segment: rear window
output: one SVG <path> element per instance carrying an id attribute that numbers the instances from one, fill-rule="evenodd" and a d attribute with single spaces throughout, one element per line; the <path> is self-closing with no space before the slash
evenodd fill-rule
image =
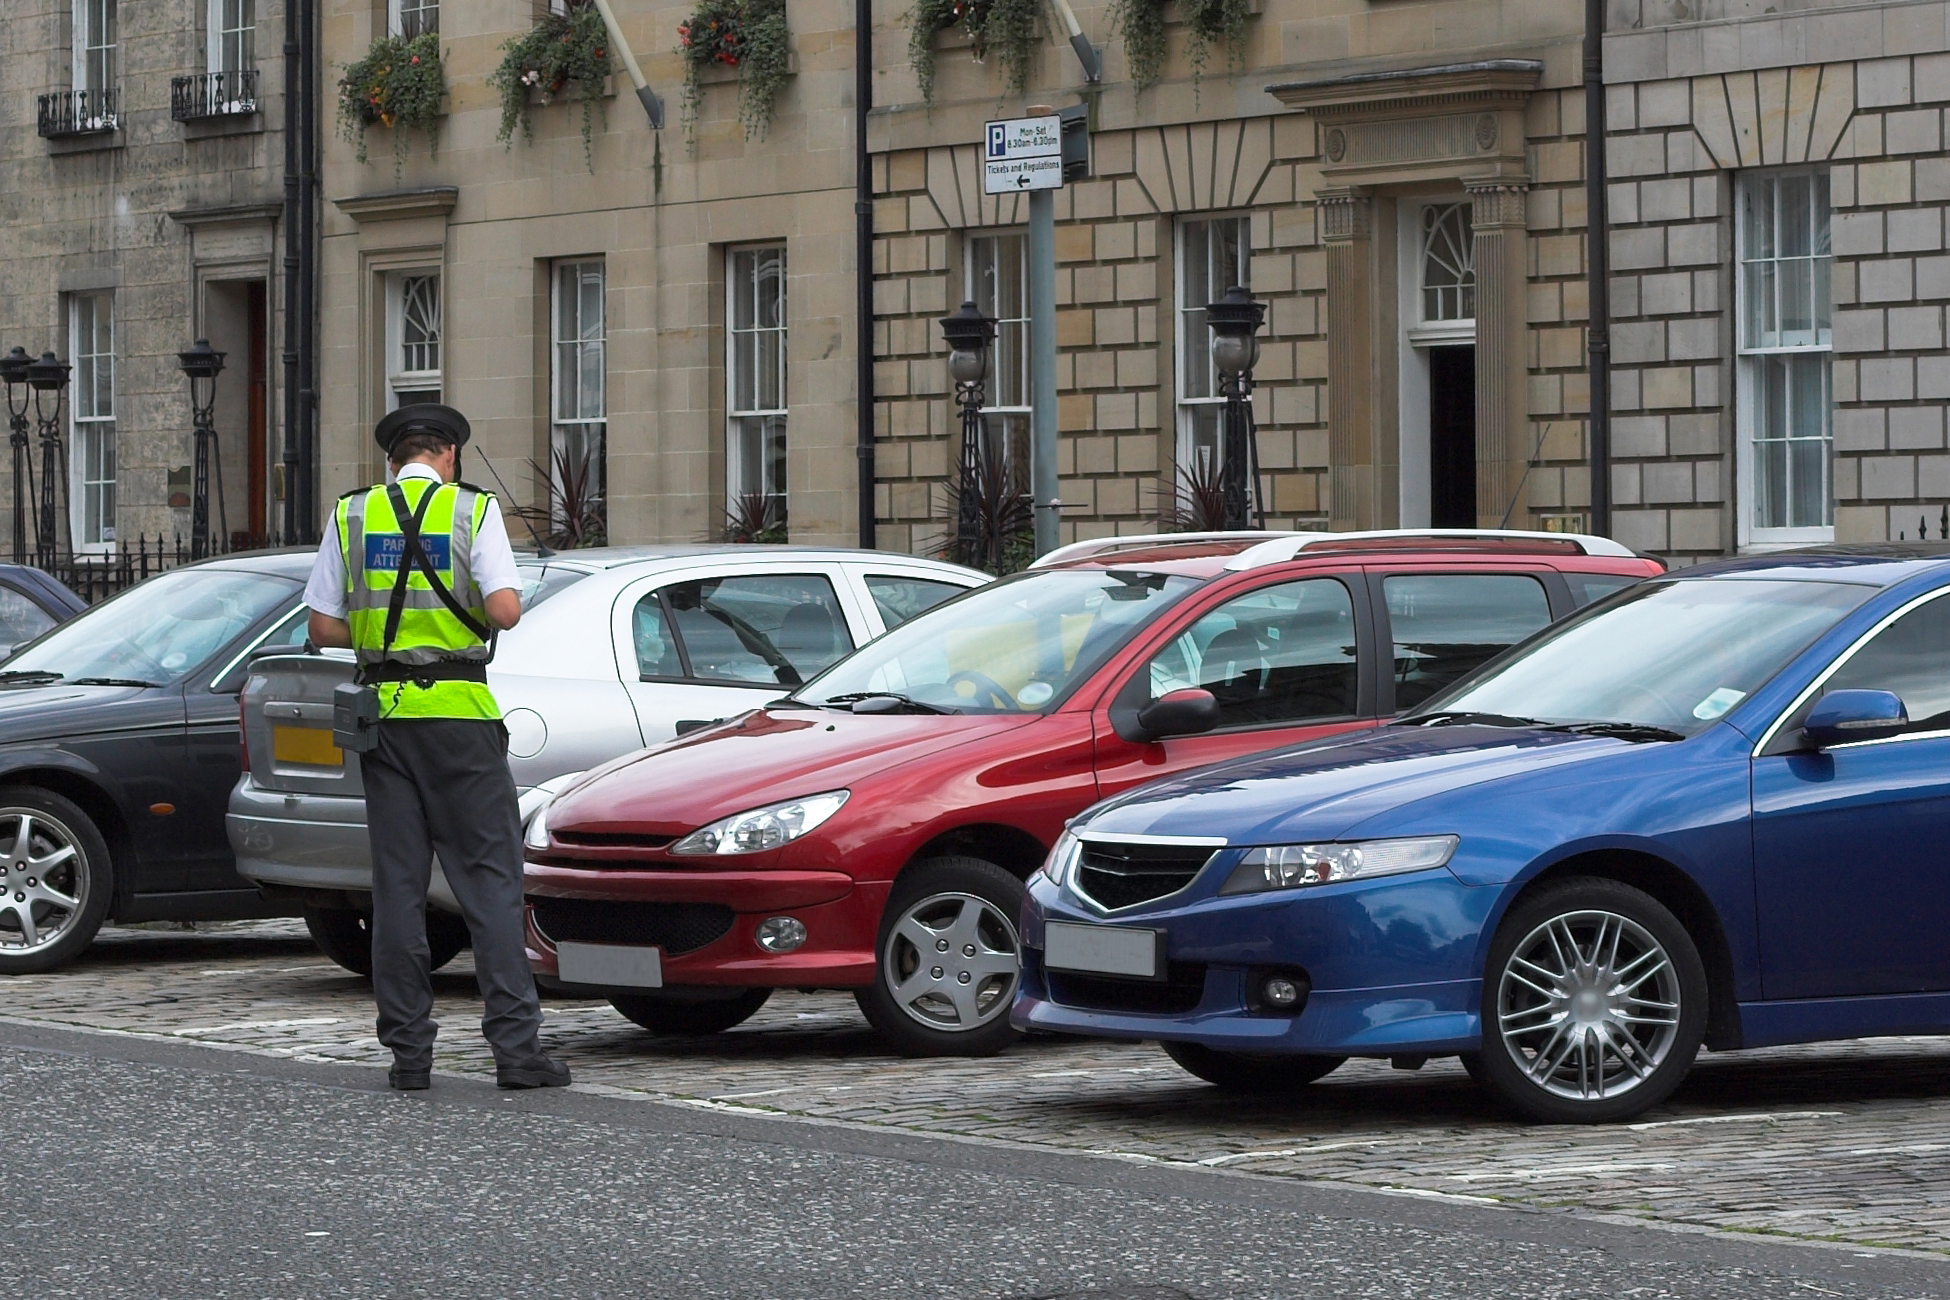
<path id="1" fill-rule="evenodd" d="M 517 569 L 522 582 L 521 605 L 524 613 L 532 610 L 554 595 L 588 575 L 580 571 L 553 565 L 522 565 Z"/>
<path id="2" fill-rule="evenodd" d="M 1548 600 L 1541 583 L 1529 576 L 1503 574 L 1392 575 L 1382 581 L 1394 642 L 1395 707 L 1398 712 L 1415 707 L 1506 649 L 1551 623 Z"/>
<path id="3" fill-rule="evenodd" d="M 957 584 L 902 576 L 868 574 L 864 580 L 886 628 L 890 629 L 963 592 L 966 588 Z"/>
<path id="4" fill-rule="evenodd" d="M 1563 572 L 1562 576 L 1569 587 L 1575 607 L 1582 608 L 1643 580 L 1641 576 L 1597 573 Z"/>

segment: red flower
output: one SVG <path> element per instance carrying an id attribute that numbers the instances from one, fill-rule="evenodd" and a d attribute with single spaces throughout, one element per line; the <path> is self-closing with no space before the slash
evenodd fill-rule
<path id="1" fill-rule="evenodd" d="M 413 56 L 409 62 L 416 67 L 420 62 L 419 56 Z"/>

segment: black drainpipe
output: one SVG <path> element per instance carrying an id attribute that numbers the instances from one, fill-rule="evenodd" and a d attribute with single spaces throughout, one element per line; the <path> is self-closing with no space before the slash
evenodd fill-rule
<path id="1" fill-rule="evenodd" d="M 283 177 L 284 201 L 282 223 L 284 287 L 283 344 L 281 351 L 283 393 L 282 412 L 283 431 L 281 461 L 283 469 L 281 535 L 287 544 L 297 540 L 296 482 L 298 461 L 298 336 L 300 264 L 299 245 L 299 126 L 297 108 L 300 98 L 301 21 L 298 15 L 299 1 L 294 0 L 285 13 L 283 119 L 284 148 Z"/>
<path id="2" fill-rule="evenodd" d="M 1611 535 L 1611 508 L 1609 412 L 1609 368 L 1608 217 L 1605 130 L 1606 105 L 1602 73 L 1602 42 L 1604 27 L 1604 0 L 1585 0 L 1584 77 L 1586 116 L 1586 150 L 1589 388 L 1590 528 L 1595 535 Z"/>
<path id="3" fill-rule="evenodd" d="M 859 546 L 871 549 L 876 545 L 875 482 L 875 426 L 873 331 L 873 192 L 868 137 L 868 115 L 872 105 L 872 0 L 855 0 L 856 26 L 855 117 L 856 175 L 856 286 L 857 298 L 856 353 L 858 517 Z"/>
<path id="4" fill-rule="evenodd" d="M 317 539 L 317 339 L 317 248 L 318 166 L 319 162 L 317 0 L 296 0 L 302 16 L 302 119 L 300 198 L 300 294 L 301 302 L 299 380 L 300 483 L 300 540 L 309 543 Z"/>

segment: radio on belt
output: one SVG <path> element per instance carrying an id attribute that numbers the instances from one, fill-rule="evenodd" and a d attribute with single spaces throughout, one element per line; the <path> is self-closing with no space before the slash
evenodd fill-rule
<path id="1" fill-rule="evenodd" d="M 377 739 L 376 725 L 379 718 L 378 692 L 370 686 L 351 683 L 343 683 L 335 687 L 333 694 L 333 740 L 344 752 L 367 753 L 376 747 Z"/>

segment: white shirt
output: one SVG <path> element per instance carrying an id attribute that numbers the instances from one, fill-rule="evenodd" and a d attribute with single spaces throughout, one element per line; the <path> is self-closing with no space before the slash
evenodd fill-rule
<path id="1" fill-rule="evenodd" d="M 469 555 L 471 574 L 483 596 L 505 589 L 521 590 L 521 582 L 499 507 L 486 510 L 481 526 L 473 533 Z M 332 618 L 345 619 L 348 608 L 347 578 L 336 525 L 329 523 L 305 590 L 305 603 L 314 611 Z M 426 464 L 414 462 L 399 469 L 396 479 L 421 478 L 441 482 L 438 472 Z"/>

